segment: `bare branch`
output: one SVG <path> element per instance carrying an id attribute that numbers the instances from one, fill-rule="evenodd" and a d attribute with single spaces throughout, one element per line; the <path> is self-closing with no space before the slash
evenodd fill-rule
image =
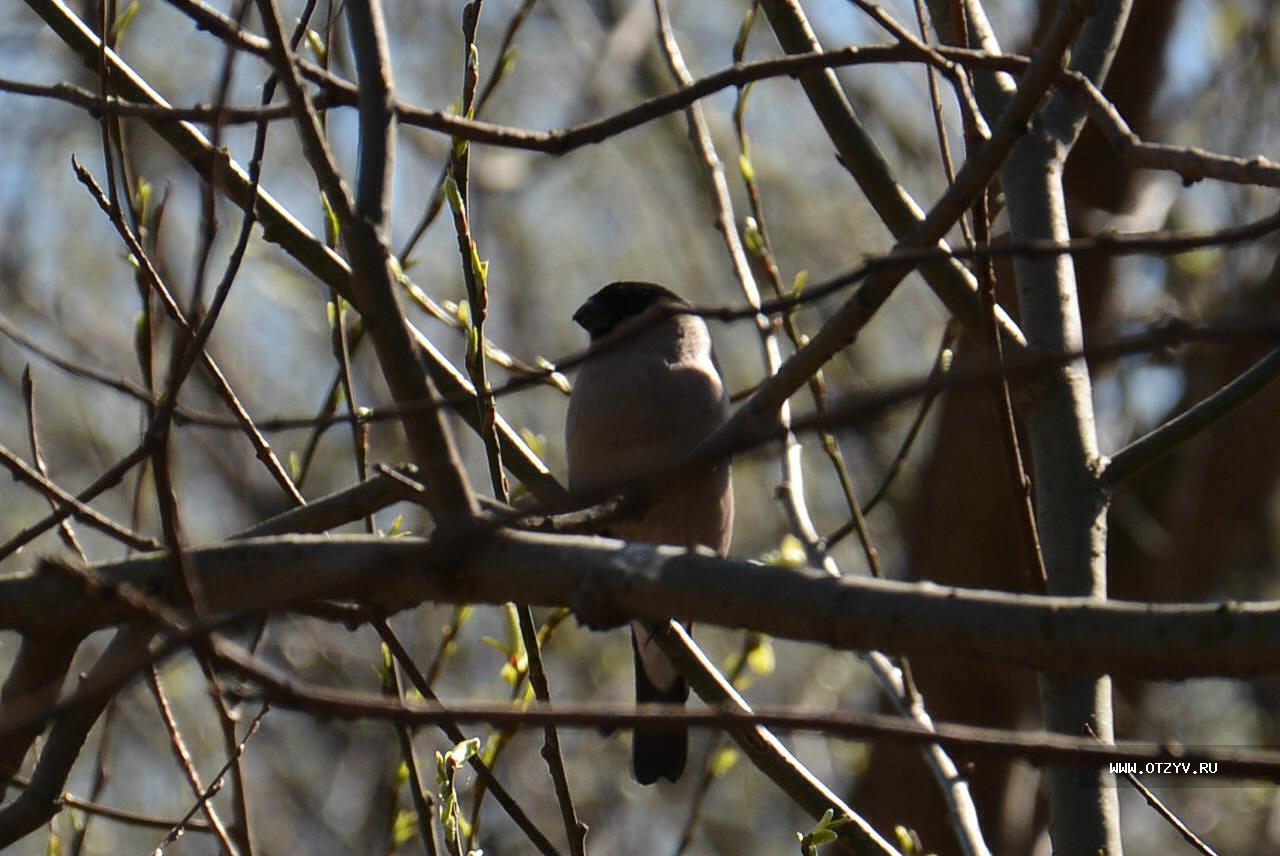
<path id="1" fill-rule="evenodd" d="M 570 606 L 588 626 L 613 626 L 630 617 L 653 622 L 675 613 L 697 622 L 746 629 L 847 650 L 875 650 L 1002 663 L 1062 674 L 1113 674 L 1172 679 L 1201 675 L 1263 675 L 1280 671 L 1280 649 L 1265 643 L 1280 632 L 1280 603 L 1267 601 L 1156 605 L 1071 597 L 1042 597 L 879 580 L 835 578 L 817 570 L 785 568 L 606 539 L 497 531 L 485 537 L 471 533 L 461 556 L 458 546 L 411 537 L 388 539 L 365 536 L 276 536 L 188 550 L 193 569 L 201 578 L 210 610 L 217 615 L 247 615 L 298 608 L 321 599 L 355 599 L 393 613 L 427 601 L 450 603 L 526 602 L 535 606 Z M 0 629 L 34 633 L 72 626 L 88 632 L 137 617 L 137 608 L 108 594 L 113 586 L 126 585 L 168 599 L 173 593 L 163 557 L 152 555 L 91 566 L 92 592 L 85 592 L 81 576 L 44 572 L 0 579 Z M 186 633 L 208 632 L 192 624 Z"/>
<path id="2" fill-rule="evenodd" d="M 1249 401 L 1280 374 L 1280 350 L 1274 350 L 1239 376 L 1197 404 L 1116 452 L 1106 465 L 1102 477 L 1107 484 L 1114 487 L 1138 471 L 1237 410 Z"/>
<path id="3" fill-rule="evenodd" d="M 1161 764 L 1217 764 L 1217 776 L 1280 782 L 1280 753 L 1273 749 L 1193 748 L 1137 740 L 1104 745 L 1091 737 L 1076 737 L 1050 732 L 989 728 L 951 723 L 936 723 L 932 730 L 893 716 L 860 712 L 768 707 L 743 709 L 733 706 L 695 710 L 673 705 L 527 705 L 480 703 L 461 705 L 398 702 L 363 693 L 313 686 L 223 643 L 223 655 L 256 686 L 238 691 L 247 698 L 268 698 L 277 706 L 346 719 L 376 719 L 412 725 L 434 725 L 447 720 L 488 724 L 497 728 L 538 727 L 547 722 L 579 728 L 628 727 L 664 722 L 698 728 L 728 730 L 763 727 L 783 732 L 816 732 L 844 739 L 898 741 L 919 744 L 932 742 L 990 757 L 1019 758 L 1037 765 L 1099 767 L 1114 763 Z"/>
<path id="4" fill-rule="evenodd" d="M 64 520 L 69 516 L 73 516 L 89 526 L 135 549 L 142 550 L 157 550 L 162 548 L 161 542 L 134 532 L 106 517 L 44 477 L 7 449 L 0 445 L 0 461 L 9 471 L 13 478 L 26 484 L 45 496 L 55 509 L 61 509 L 66 513 L 59 513 L 59 520 Z"/>

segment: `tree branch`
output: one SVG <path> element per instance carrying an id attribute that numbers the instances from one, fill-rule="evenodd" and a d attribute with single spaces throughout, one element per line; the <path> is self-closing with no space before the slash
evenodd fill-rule
<path id="1" fill-rule="evenodd" d="M 536 727 L 548 722 L 582 729 L 624 728 L 663 722 L 701 728 L 730 730 L 764 726 L 782 732 L 813 732 L 850 740 L 883 740 L 919 744 L 935 743 L 989 757 L 1021 759 L 1036 765 L 1071 765 L 1099 767 L 1114 763 L 1188 763 L 1196 770 L 1201 762 L 1218 765 L 1215 775 L 1280 782 L 1280 753 L 1273 749 L 1221 747 L 1195 748 L 1141 740 L 1106 745 L 1091 737 L 1074 737 L 1051 732 L 993 728 L 941 722 L 929 727 L 888 715 L 853 711 L 810 710 L 781 707 L 740 708 L 733 706 L 698 710 L 676 705 L 537 704 L 481 703 L 446 705 L 431 701 L 409 703 L 349 690 L 314 686 L 224 643 L 219 643 L 224 660 L 243 673 L 252 685 L 236 691 L 245 698 L 270 700 L 273 705 L 328 717 L 383 720 L 413 726 L 439 725 L 447 722 L 482 723 L 501 729 Z"/>
<path id="2" fill-rule="evenodd" d="M 301 608 L 320 599 L 359 600 L 391 613 L 425 602 L 498 604 L 513 601 L 539 606 L 569 606 L 588 627 L 615 626 L 630 618 L 654 622 L 676 613 L 697 622 L 744 629 L 845 650 L 871 650 L 1005 664 L 1061 674 L 1090 675 L 1107 673 L 1165 680 L 1202 676 L 1259 676 L 1280 672 L 1280 601 L 1160 605 L 1076 597 L 1045 597 L 868 579 L 834 578 L 819 570 L 787 568 L 602 538 L 501 531 L 451 544 L 410 537 L 387 539 L 361 535 L 275 536 L 187 550 L 213 614 L 230 617 Z M 0 579 L 0 629 L 32 634 L 74 626 L 85 633 L 137 618 L 136 608 L 109 595 L 113 587 L 126 585 L 165 600 L 174 594 L 162 554 L 149 554 L 61 574 L 57 561 L 45 560 L 40 571 Z M 84 572 L 94 585 L 85 591 Z"/>
<path id="3" fill-rule="evenodd" d="M 252 207 L 262 224 L 266 240 L 279 245 L 302 266 L 357 307 L 359 303 L 352 289 L 350 268 L 344 260 L 318 240 L 265 190 L 254 191 L 253 183 L 239 164 L 229 158 L 220 168 L 218 189 L 243 210 Z M 468 381 L 420 331 L 410 325 L 409 332 L 431 378 L 446 399 L 470 402 L 454 409 L 471 427 L 476 427 L 474 392 Z M 510 425 L 499 416 L 498 425 L 504 463 L 535 494 L 545 499 L 563 495 L 563 490 Z M 29 6 L 93 69 L 98 58 L 98 37 L 59 0 L 27 0 Z M 151 126 L 202 178 L 211 176 L 214 159 L 222 156 L 197 129 L 185 123 L 152 122 Z M 106 52 L 111 84 L 120 95 L 134 101 L 169 107 L 168 103 L 111 50 Z"/>
<path id="4" fill-rule="evenodd" d="M 1113 488 L 1140 470 L 1243 406 L 1280 374 L 1280 348 L 1268 354 L 1236 378 L 1187 410 L 1116 452 L 1109 460 L 1101 476 L 1105 484 Z"/>
<path id="5" fill-rule="evenodd" d="M 1074 360 L 1047 374 L 1037 386 L 1036 399 L 1027 409 L 1026 427 L 1034 465 L 1036 511 L 1049 592 L 1098 599 L 1106 598 L 1107 498 L 1098 478 L 1102 463 L 1093 411 L 1090 371 L 1084 360 Z M 1055 92 L 1038 114 L 1001 173 L 1013 238 L 1064 240 L 1070 237 L 1062 179 L 1063 165 L 1084 122 L 1084 113 Z M 1118 800 L 1113 777 L 1105 770 L 1087 774 L 1057 769 L 1049 771 L 1050 832 L 1055 851 L 1122 854 Z M 1032 347 L 1058 355 L 1082 349 L 1084 338 L 1075 270 L 1070 257 L 1047 260 L 1014 259 L 1021 322 Z M 1048 34 L 1037 49 L 1041 56 L 1056 52 L 1055 64 L 1061 63 L 1068 48 L 1074 46 L 1071 65 L 1103 80 L 1128 14 L 1128 0 L 1087 4 L 1064 0 L 1056 4 Z M 1078 736 L 1090 730 L 1103 742 L 1114 741 L 1110 678 L 1101 670 L 1093 677 L 1042 676 L 1041 689 L 1045 728 Z M 1024 94 L 1021 82 L 1015 101 Z"/>

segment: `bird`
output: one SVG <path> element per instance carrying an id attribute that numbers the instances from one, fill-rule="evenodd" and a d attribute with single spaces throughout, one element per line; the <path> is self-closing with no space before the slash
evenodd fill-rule
<path id="1" fill-rule="evenodd" d="M 665 286 L 647 282 L 624 281 L 607 284 L 584 302 L 571 318 L 590 335 L 590 348 L 573 386 L 565 424 L 569 488 L 576 493 L 617 486 L 621 480 L 670 469 L 727 420 L 731 406 L 706 322 L 691 311 L 692 305 Z M 680 470 L 679 474 L 649 487 L 637 513 L 610 522 L 601 534 L 628 540 L 696 549 L 701 546 L 727 555 L 732 536 L 734 503 L 729 461 Z M 653 627 L 632 621 L 636 703 L 686 703 L 688 686 L 652 639 Z M 636 728 L 632 738 L 632 773 L 636 781 L 647 786 L 663 778 L 675 783 L 687 765 L 688 729 Z"/>

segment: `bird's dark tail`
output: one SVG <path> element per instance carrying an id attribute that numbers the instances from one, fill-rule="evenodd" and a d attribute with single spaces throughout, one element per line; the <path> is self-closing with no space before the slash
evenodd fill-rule
<path id="1" fill-rule="evenodd" d="M 688 731 L 683 726 L 677 729 L 637 727 L 634 732 L 632 749 L 633 775 L 640 784 L 649 785 L 664 777 L 673 782 L 679 778 L 686 765 L 688 745 Z M 632 639 L 635 658 L 635 694 L 637 703 L 684 704 L 688 697 L 688 687 L 684 679 L 679 676 L 665 689 L 659 687 L 650 680 L 641 657 L 634 629 Z"/>

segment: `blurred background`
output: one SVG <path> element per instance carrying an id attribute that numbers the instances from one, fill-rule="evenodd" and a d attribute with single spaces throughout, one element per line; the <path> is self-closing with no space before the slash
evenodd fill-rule
<path id="1" fill-rule="evenodd" d="M 489 260 L 489 338 L 520 363 L 561 359 L 586 345 L 570 314 L 596 288 L 618 278 L 662 281 L 700 305 L 743 306 L 682 113 L 559 157 L 474 145 L 469 217 L 481 257 Z M 101 125 L 77 107 L 0 91 L 0 314 L 43 348 L 112 376 L 138 381 L 138 289 L 126 249 L 70 169 L 73 154 L 104 183 Z M 1280 393 L 1273 390 L 1122 487 L 1111 510 L 1111 595 L 1159 601 L 1277 597 Z M 1106 90 L 1140 137 L 1240 156 L 1280 157 L 1280 14 L 1269 0 L 1138 0 Z M 991 398 L 985 393 L 941 395 L 867 525 L 886 577 L 1021 591 L 1024 577 Z M 605 116 L 675 87 L 660 50 L 653 7 L 645 0 L 487 0 L 477 34 L 482 88 L 493 73 L 505 35 L 525 5 L 503 75 L 480 118 L 541 131 Z M 421 853 L 418 840 L 397 841 L 395 819 L 413 808 L 396 778 L 400 752 L 392 729 L 272 711 L 246 752 L 252 824 L 260 853 Z M 813 822 L 709 734 L 695 734 L 691 770 L 677 786 L 643 789 L 629 780 L 627 736 L 562 731 L 570 780 L 595 853 L 676 853 L 705 762 L 717 771 L 686 853 L 784 853 Z M 784 78 L 755 84 L 745 113 L 751 163 L 783 282 L 821 282 L 892 246 L 890 236 L 841 164 L 796 81 Z M 254 418 L 307 417 L 322 409 L 335 375 L 328 290 L 257 232 L 209 348 Z M 1088 338 L 1099 343 L 1173 318 L 1208 323 L 1275 313 L 1280 296 L 1275 238 L 1226 252 L 1077 262 Z M 53 480 L 74 493 L 136 446 L 145 419 L 136 401 L 62 370 L 6 337 L 0 341 L 0 444 L 29 457 L 21 376 L 30 365 L 43 449 Z M 1275 192 L 1126 169 L 1091 129 L 1078 144 L 1067 175 L 1074 231 L 1215 228 L 1273 213 Z M 1280 682 L 1205 681 L 1155 684 L 1116 682 L 1117 737 L 1223 746 L 1275 745 Z M 73 794 L 163 817 L 179 817 L 192 803 L 148 691 L 140 685 L 119 695 L 67 784 Z M 1109 453 L 1219 387 L 1263 353 L 1257 344 L 1185 348 L 1094 366 L 1094 391 L 1103 449 Z M 937 854 L 955 852 L 939 792 L 915 752 L 801 736 L 787 740 L 800 759 L 886 834 L 902 824 Z M 192 544 L 213 543 L 291 506 L 238 432 L 185 425 L 173 437 L 184 534 Z M 947 311 L 913 275 L 860 338 L 823 370 L 832 396 L 927 377 L 945 340 L 961 365 L 979 349 L 947 337 Z M 922 66 L 861 66 L 838 75 L 904 188 L 925 208 L 946 188 Z M 191 296 L 202 232 L 200 181 L 148 127 L 131 119 L 120 125 L 132 186 L 150 186 L 149 248 L 177 294 Z M 424 606 L 392 621 L 420 663 L 436 659 L 446 627 L 457 629 L 434 686 L 444 701 L 510 698 L 505 611 Z M 169 2 L 121 3 L 120 54 L 176 105 L 214 102 L 226 50 Z M 873 711 L 882 704 L 868 671 L 855 656 L 765 639 L 740 681 L 752 703 Z M 398 98 L 442 111 L 459 100 L 462 82 L 461 2 L 385 3 Z M 998 667 L 918 660 L 913 671 L 935 718 L 1026 729 L 1039 725 L 1035 676 Z M 374 632 L 282 615 L 269 627 L 264 655 L 317 683 L 377 692 L 381 656 Z M 1190 827 L 1224 853 L 1270 853 L 1280 846 L 1280 797 L 1274 787 L 1233 783 L 1160 793 Z M 563 621 L 543 649 L 555 700 L 631 700 L 630 649 L 625 632 L 595 634 Z M 998 853 L 1044 852 L 1042 799 L 1034 767 L 966 757 L 987 838 Z M 448 207 L 402 255 L 402 265 L 441 316 L 406 301 L 411 319 L 460 367 L 466 342 L 448 322 L 466 293 Z M 735 458 L 738 556 L 784 561 L 790 524 L 777 498 L 781 457 L 773 447 Z M 0 79 L 97 87 L 96 80 L 29 8 L 13 3 L 0 7 Z M 400 129 L 390 243 L 406 249 L 431 202 L 451 141 L 431 131 Z M 312 499 L 356 482 L 350 429 L 272 431 L 268 439 Z M 880 488 L 921 407 L 916 401 L 840 431 L 837 439 L 862 503 Z M 747 2 L 673 3 L 674 30 L 694 77 L 729 66 Z M 315 234 L 324 234 L 324 211 L 292 126 L 280 121 L 270 131 L 262 185 Z M 225 761 L 200 669 L 179 657 L 160 670 L 199 768 L 209 777 Z M 546 383 L 500 399 L 499 408 L 563 478 L 565 393 Z M 505 743 L 496 770 L 543 829 L 559 841 L 558 813 L 533 731 Z M 829 536 L 849 520 L 848 503 L 820 442 L 804 437 L 805 498 L 819 533 Z M 712 327 L 731 390 L 747 393 L 765 372 L 758 335 L 749 321 Z M 852 3 L 818 0 L 803 5 L 826 47 L 892 41 Z M 740 228 L 749 212 L 733 119 L 735 91 L 701 101 L 729 181 Z M 1123 830 L 1130 853 L 1179 852 L 1180 838 L 1129 789 L 1122 791 Z M 1043 11 L 1035 0 L 988 0 L 985 8 L 1006 51 L 1031 50 Z M 159 538 L 151 480 L 134 474 L 93 505 Z M 80 853 L 149 852 L 161 834 L 93 819 Z M 355 78 L 340 8 L 321 0 L 311 23 L 335 73 Z M 492 800 L 485 801 L 477 844 L 489 853 L 529 853 L 529 844 Z M 47 514 L 45 499 L 8 480 L 0 485 L 4 539 Z M 268 67 L 246 53 L 235 62 L 228 103 L 257 104 Z M 356 151 L 354 110 L 328 111 L 329 140 L 350 182 Z M 360 348 L 353 359 L 360 405 L 390 402 L 371 353 Z M 207 284 L 216 284 L 241 218 L 222 198 Z M 14 852 L 44 853 L 52 836 L 72 848 L 83 816 L 67 812 Z M 0 573 L 24 570 L 62 545 L 50 533 L 0 562 Z M 740 633 L 698 628 L 707 651 L 728 667 L 744 645 Z M 400 433 L 385 423 L 371 430 L 371 462 L 404 461 Z M 407 504 L 378 514 L 379 530 L 423 533 L 429 521 Z M 453 422 L 474 485 L 488 485 L 482 446 L 460 421 Z M 203 373 L 184 386 L 185 407 L 226 416 Z M 868 574 L 864 546 L 846 536 L 831 551 L 844 574 Z M 221 142 L 242 165 L 252 153 L 252 126 L 224 127 Z M 763 17 L 746 43 L 748 60 L 781 53 Z M 77 531 L 94 561 L 124 555 L 120 544 L 84 528 Z M 813 333 L 844 293 L 798 312 L 798 330 Z M 450 744 L 427 729 L 415 738 L 431 784 L 432 753 Z M 169 852 L 216 853 L 212 837 L 190 833 Z M 883 8 L 915 32 L 914 3 L 884 1 Z M 944 90 L 944 111 L 957 161 L 963 156 L 955 111 Z M 95 635 L 80 651 L 81 668 L 106 641 Z M 9 663 L 17 639 L 0 634 L 0 663 Z M 280 0 L 287 26 L 304 4 Z M 158 323 L 157 355 L 167 355 L 168 328 Z M 91 24 L 97 3 L 70 3 Z M 459 780 L 470 813 L 472 775 Z"/>

